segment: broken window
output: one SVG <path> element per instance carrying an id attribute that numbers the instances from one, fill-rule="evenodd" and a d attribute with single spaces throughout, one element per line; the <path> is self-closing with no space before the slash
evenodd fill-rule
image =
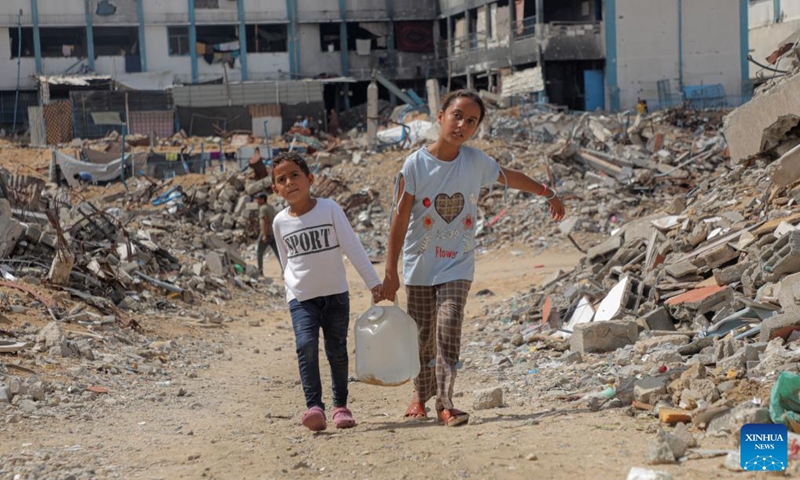
<path id="1" fill-rule="evenodd" d="M 21 46 L 20 43 L 19 28 L 9 28 L 9 34 L 11 49 L 11 59 L 16 58 L 20 53 L 22 57 L 32 57 L 35 55 L 33 37 L 33 28 L 29 27 L 23 27 L 21 30 Z"/>
<path id="2" fill-rule="evenodd" d="M 341 38 L 340 37 L 340 23 L 325 23 L 323 24 L 319 24 L 319 29 L 321 46 L 321 50 L 324 52 L 340 51 Z"/>
<path id="3" fill-rule="evenodd" d="M 96 56 L 121 56 L 139 53 L 138 38 L 138 27 L 125 27 L 115 26 L 113 27 L 93 27 L 93 34 Z"/>
<path id="4" fill-rule="evenodd" d="M 219 0 L 195 0 L 195 8 L 200 9 L 219 9 Z"/>
<path id="5" fill-rule="evenodd" d="M 238 25 L 203 25 L 196 27 L 197 43 L 215 46 L 220 46 L 224 44 L 223 49 L 215 48 L 215 50 L 222 51 L 238 50 Z"/>
<path id="6" fill-rule="evenodd" d="M 284 24 L 265 24 L 263 25 L 246 25 L 247 53 L 259 53 L 282 52 L 288 51 L 287 46 L 287 26 Z"/>
<path id="7" fill-rule="evenodd" d="M 356 51 L 363 55 L 367 55 L 373 50 L 383 50 L 387 49 L 387 40 L 391 26 L 388 22 L 347 22 L 347 47 L 348 51 Z M 326 23 L 320 25 L 320 32 L 321 50 L 329 52 L 337 51 L 341 51 L 341 38 L 340 33 L 341 23 Z"/>
<path id="8" fill-rule="evenodd" d="M 96 14 L 100 16 L 110 16 L 116 14 L 117 7 L 112 3 L 108 0 L 102 0 L 98 2 L 96 10 Z"/>
<path id="9" fill-rule="evenodd" d="M 82 27 L 49 27 L 40 29 L 41 53 L 42 57 L 86 57 L 86 29 Z"/>
<path id="10" fill-rule="evenodd" d="M 189 28 L 185 26 L 170 26 L 168 29 L 168 51 L 170 56 L 185 56 L 190 54 L 189 45 Z"/>
<path id="11" fill-rule="evenodd" d="M 579 23 L 595 21 L 601 19 L 602 3 L 595 0 L 564 0 L 557 2 L 549 2 L 544 5 L 544 23 L 561 22 L 574 22 Z"/>

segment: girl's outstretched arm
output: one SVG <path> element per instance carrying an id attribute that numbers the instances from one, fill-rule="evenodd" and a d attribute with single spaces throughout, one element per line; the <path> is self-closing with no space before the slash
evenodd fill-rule
<path id="1" fill-rule="evenodd" d="M 502 171 L 498 178 L 498 182 L 512 188 L 546 197 L 548 201 L 550 213 L 552 218 L 557 221 L 562 220 L 565 214 L 565 207 L 562 201 L 555 191 L 544 185 L 532 179 L 524 173 L 519 171 L 501 167 Z"/>
<path id="2" fill-rule="evenodd" d="M 387 250 L 387 258 L 385 268 L 385 277 L 383 283 L 383 298 L 390 301 L 394 301 L 396 292 L 399 288 L 400 284 L 398 272 L 398 262 L 408 228 L 414 197 L 405 191 L 405 181 L 401 175 L 399 182 L 397 203 L 397 209 L 393 214 L 393 219 L 390 228 Z"/>

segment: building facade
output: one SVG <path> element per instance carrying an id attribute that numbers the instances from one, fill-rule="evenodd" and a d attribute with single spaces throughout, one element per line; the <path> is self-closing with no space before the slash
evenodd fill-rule
<path id="1" fill-rule="evenodd" d="M 375 69 L 402 87 L 412 87 L 421 94 L 425 80 L 436 77 L 452 88 L 462 86 L 499 90 L 505 77 L 537 66 L 545 90 L 538 96 L 573 109 L 627 109 L 641 98 L 667 101 L 685 92 L 687 87 L 718 85 L 729 96 L 740 96 L 747 90 L 749 71 L 746 59 L 748 0 L 437 0 L 160 0 L 4 0 L 0 4 L 0 53 L 0 92 L 36 89 L 35 76 L 95 72 L 116 77 L 141 72 L 171 72 L 178 83 L 200 83 L 223 78 L 227 82 L 316 78 L 332 79 L 325 92 L 326 103 L 344 107 L 364 100 L 366 88 L 333 80 L 339 77 L 365 84 Z"/>
<path id="2" fill-rule="evenodd" d="M 750 53 L 755 61 L 762 65 L 766 65 L 777 70 L 785 70 L 788 65 L 778 62 L 774 64 L 769 64 L 768 57 L 774 52 L 786 41 L 800 30 L 800 2 L 788 0 L 749 0 L 749 29 Z M 751 63 L 749 72 L 751 80 L 755 83 L 762 82 L 776 73 L 762 67 L 755 63 Z"/>

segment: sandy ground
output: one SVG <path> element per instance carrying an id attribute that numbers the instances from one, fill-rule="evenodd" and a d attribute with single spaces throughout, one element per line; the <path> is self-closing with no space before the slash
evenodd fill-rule
<path id="1" fill-rule="evenodd" d="M 224 345 L 226 356 L 209 356 L 208 365 L 196 378 L 174 376 L 167 401 L 127 401 L 109 392 L 111 399 L 125 405 L 103 417 L 83 416 L 68 420 L 47 418 L 30 419 L 0 428 L 0 461 L 32 451 L 75 449 L 75 461 L 90 463 L 99 478 L 196 479 L 348 478 L 359 479 L 625 479 L 632 466 L 644 467 L 646 446 L 655 437 L 656 420 L 625 415 L 624 408 L 591 413 L 567 404 L 542 405 L 534 399 L 499 409 L 474 411 L 470 424 L 461 428 L 444 428 L 433 421 L 405 422 L 402 417 L 412 389 L 410 384 L 399 387 L 379 387 L 351 382 L 350 405 L 359 423 L 355 429 L 339 431 L 333 428 L 314 435 L 299 424 L 304 407 L 286 306 L 252 297 L 238 304 L 242 320 L 227 324 L 224 330 L 187 329 L 180 319 L 156 324 L 152 318 L 139 318 L 144 327 L 164 338 L 207 338 Z M 567 269 L 576 264 L 581 255 L 567 247 L 537 256 L 522 245 L 480 255 L 468 313 L 469 319 L 521 292 L 527 291 L 556 269 Z M 721 468 L 722 458 L 688 461 L 685 465 L 647 467 L 672 473 L 675 479 L 743 478 L 768 478 L 754 474 L 734 473 Z M 457 406 L 471 411 L 473 391 L 490 386 L 480 372 L 468 366 L 462 370 L 456 384 Z M 370 304 L 366 290 L 350 268 L 353 318 Z M 702 448 L 732 448 L 726 439 L 703 439 Z M 278 277 L 277 263 L 270 257 L 266 258 L 267 274 Z M 465 342 L 474 334 L 474 322 L 466 321 Z M 474 294 L 487 287 L 496 295 L 477 299 Z M 325 397 L 330 399 L 329 379 L 324 375 Z M 261 326 L 250 326 L 248 319 L 263 319 Z M 178 387 L 189 393 L 175 397 Z M 376 266 L 382 276 L 383 265 Z"/>

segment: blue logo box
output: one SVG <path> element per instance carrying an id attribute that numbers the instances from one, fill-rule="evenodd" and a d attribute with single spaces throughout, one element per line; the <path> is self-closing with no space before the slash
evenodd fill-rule
<path id="1" fill-rule="evenodd" d="M 788 431 L 786 425 L 776 424 L 748 424 L 743 426 L 740 432 L 740 466 L 747 471 L 782 471 L 786 469 L 788 464 Z"/>

